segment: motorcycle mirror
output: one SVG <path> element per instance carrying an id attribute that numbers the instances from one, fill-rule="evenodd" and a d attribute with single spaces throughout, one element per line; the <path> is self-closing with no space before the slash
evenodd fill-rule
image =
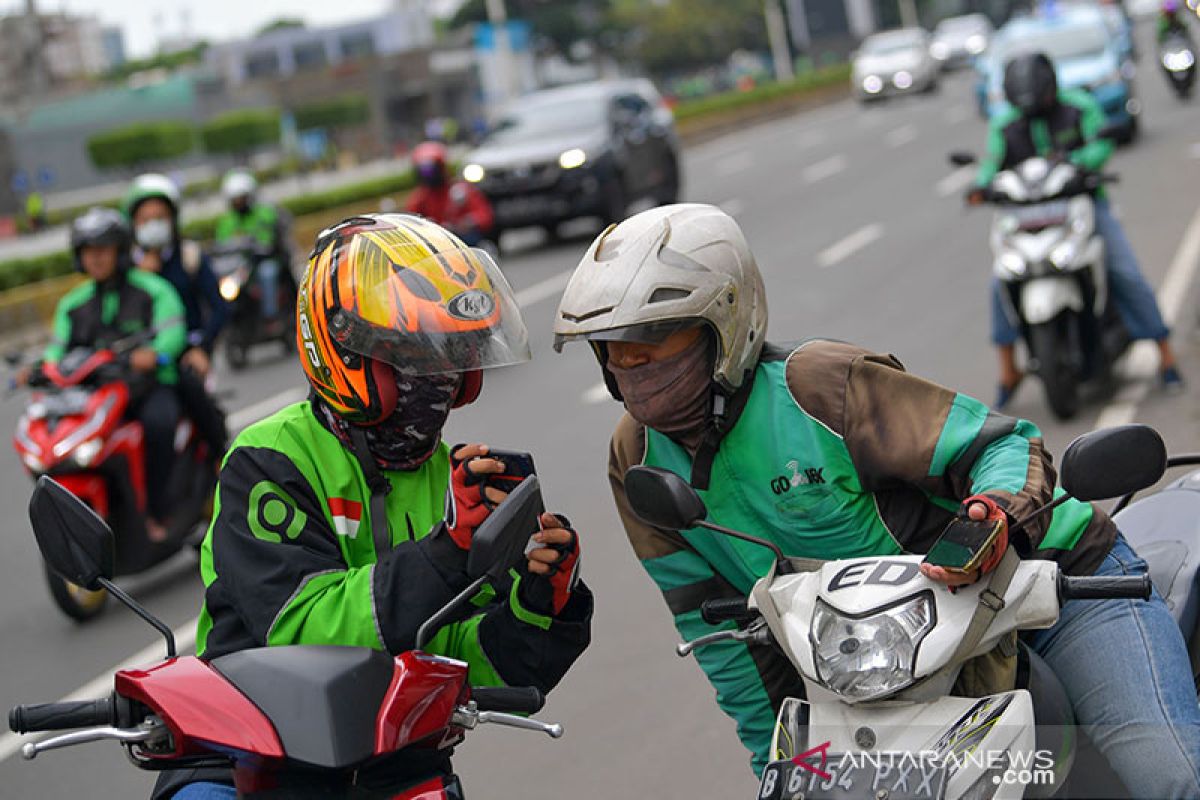
<path id="1" fill-rule="evenodd" d="M 949 154 L 948 158 L 951 164 L 958 167 L 967 166 L 976 163 L 977 159 L 973 153 L 966 151 L 954 151 Z"/>
<path id="2" fill-rule="evenodd" d="M 115 547 L 112 531 L 102 518 L 69 491 L 48 476 L 38 478 L 29 506 L 30 517 L 39 549 L 50 568 L 66 580 L 90 590 L 101 589 L 100 579 L 111 579 L 114 571 Z"/>
<path id="3" fill-rule="evenodd" d="M 1088 501 L 1105 499 L 1144 489 L 1156 483 L 1164 474 L 1167 464 L 1167 451 L 1164 441 L 1156 430 L 1146 425 L 1132 424 L 1089 432 L 1075 439 L 1068 447 L 1063 455 L 1061 471 L 1061 483 L 1064 490 L 1075 499 Z"/>
<path id="4" fill-rule="evenodd" d="M 473 579 L 485 577 L 495 580 L 502 578 L 510 567 L 514 567 L 523 554 L 531 536 L 539 530 L 538 520 L 544 509 L 539 482 L 536 475 L 530 475 L 523 480 L 489 515 L 473 534 L 467 562 L 467 575 Z"/>
<path id="5" fill-rule="evenodd" d="M 703 501 L 693 487 L 679 475 L 661 468 L 640 465 L 632 467 L 625 473 L 624 480 L 626 495 L 635 514 L 645 522 L 656 527 L 677 531 L 691 528 L 707 517 L 707 510 Z"/>

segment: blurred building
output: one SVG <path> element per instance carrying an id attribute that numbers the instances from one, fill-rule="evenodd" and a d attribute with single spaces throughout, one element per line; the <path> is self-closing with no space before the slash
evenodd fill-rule
<path id="1" fill-rule="evenodd" d="M 123 65 L 127 60 L 123 30 L 117 26 L 107 26 L 102 29 L 102 40 L 108 69 L 112 69 Z"/>
<path id="2" fill-rule="evenodd" d="M 24 13 L 0 18 L 0 102 L 10 106 L 42 99 L 46 93 L 69 87 L 90 76 L 102 73 L 114 65 L 113 50 L 106 41 L 106 30 L 97 17 L 72 15 L 65 12 L 39 13 L 31 0 Z M 123 45 L 120 49 L 123 58 Z"/>

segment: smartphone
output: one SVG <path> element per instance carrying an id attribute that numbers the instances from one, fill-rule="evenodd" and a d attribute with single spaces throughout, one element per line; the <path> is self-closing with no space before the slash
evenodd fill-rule
<path id="1" fill-rule="evenodd" d="M 490 449 L 485 457 L 498 460 L 504 464 L 504 472 L 490 475 L 485 479 L 488 485 L 505 492 L 511 492 L 527 477 L 537 474 L 532 455 L 528 452 Z"/>
<path id="2" fill-rule="evenodd" d="M 990 520 L 976 521 L 957 517 L 946 528 L 927 554 L 923 562 L 954 572 L 970 573 L 978 569 L 999 535 L 1003 525 L 1003 520 Z"/>

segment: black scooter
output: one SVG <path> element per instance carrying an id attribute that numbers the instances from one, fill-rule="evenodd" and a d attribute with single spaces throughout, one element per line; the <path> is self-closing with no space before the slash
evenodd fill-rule
<path id="1" fill-rule="evenodd" d="M 1178 31 L 1169 35 L 1159 46 L 1159 62 L 1171 86 L 1181 101 L 1190 97 L 1195 78 L 1196 64 L 1195 51 L 1189 38 Z"/>
<path id="2" fill-rule="evenodd" d="M 213 269 L 217 276 L 221 295 L 232 306 L 231 320 L 224 335 L 224 347 L 227 360 L 234 371 L 243 369 L 249 364 L 249 351 L 257 344 L 274 341 L 280 344 L 285 355 L 291 352 L 295 341 L 294 315 L 297 287 L 289 259 L 276 248 L 265 246 L 252 237 L 241 237 L 216 245 L 212 252 Z M 263 312 L 264 277 L 273 272 L 277 302 L 277 315 L 268 319 Z"/>

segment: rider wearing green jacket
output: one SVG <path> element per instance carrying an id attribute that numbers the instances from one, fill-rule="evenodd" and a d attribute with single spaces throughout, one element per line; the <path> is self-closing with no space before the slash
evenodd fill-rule
<path id="1" fill-rule="evenodd" d="M 255 279 L 262 287 L 262 314 L 269 320 L 274 320 L 285 310 L 279 307 L 278 289 L 280 279 L 292 282 L 290 269 L 291 249 L 288 243 L 290 219 L 287 214 L 269 203 L 259 202 L 257 198 L 258 184 L 252 173 L 243 169 L 235 169 L 226 174 L 222 182 L 222 194 L 229 204 L 227 211 L 218 218 L 214 238 L 217 245 L 224 245 L 246 238 L 256 245 L 256 257 L 260 259 L 255 269 Z"/>
<path id="2" fill-rule="evenodd" d="M 1006 525 L 1051 500 L 1056 476 L 1036 425 L 992 412 L 980 401 L 908 374 L 895 358 L 839 342 L 816 340 L 785 348 L 766 343 L 766 293 L 753 256 L 734 219 L 712 206 L 685 204 L 645 211 L 607 230 L 592 244 L 564 292 L 555 322 L 556 347 L 576 338 L 590 342 L 609 390 L 627 409 L 610 442 L 609 476 L 617 508 L 634 552 L 663 595 L 681 635 L 689 640 L 715 630 L 700 618 L 701 602 L 710 598 L 745 596 L 774 561 L 767 549 L 699 528 L 678 532 L 654 528 L 634 515 L 624 489 L 625 471 L 638 463 L 662 467 L 689 479 L 704 500 L 710 522 L 769 538 L 790 557 L 829 559 L 926 551 L 956 514 L 1001 521 L 1005 532 L 983 562 L 982 573 L 994 569 L 1010 542 L 1022 558 L 1054 559 L 1070 575 L 1147 570 L 1101 509 L 1069 499 L 1052 516 L 1009 531 Z M 1076 718 L 1093 733 L 1104 724 L 1100 747 L 1124 780 L 1145 796 L 1197 796 L 1200 785 L 1200 711 L 1195 704 L 1186 649 L 1164 602 L 1068 602 L 1057 625 L 1025 642 L 1054 668 L 1074 701 Z M 803 683 L 789 661 L 775 648 L 726 640 L 695 651 L 722 708 L 733 719 L 758 771 L 769 759 L 774 720 L 784 698 L 803 695 Z M 926 577 L 950 586 L 976 581 L 981 572 L 962 577 L 922 564 Z M 1108 724 L 1116 719 L 1129 726 L 1127 736 Z M 1129 651 L 1111 643 L 1145 642 Z M 1153 731 L 1154 747 L 1142 747 Z"/>

